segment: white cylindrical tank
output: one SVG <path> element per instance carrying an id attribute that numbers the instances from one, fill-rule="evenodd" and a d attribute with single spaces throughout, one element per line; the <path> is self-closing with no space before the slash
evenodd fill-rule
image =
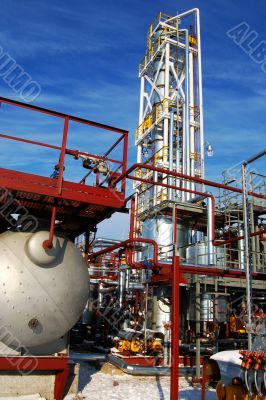
<path id="1" fill-rule="evenodd" d="M 142 233 L 143 237 L 157 241 L 160 251 L 160 253 L 158 257 L 160 261 L 165 260 L 170 261 L 172 256 L 173 242 L 173 224 L 172 217 L 168 216 L 159 215 L 152 219 L 146 219 L 143 223 L 143 231 Z M 177 245 L 181 259 L 184 260 L 186 255 L 186 246 L 188 242 L 188 230 L 186 226 L 182 221 L 178 221 L 177 226 Z M 144 254 L 149 257 L 151 254 Z"/>
<path id="2" fill-rule="evenodd" d="M 195 244 L 188 247 L 187 246 L 186 253 L 186 259 L 188 263 L 195 265 L 208 265 L 208 246 L 207 242 L 200 242 Z M 213 254 L 212 254 L 215 267 L 216 266 L 225 266 L 225 251 L 223 247 L 215 247 L 213 250 Z"/>
<path id="3" fill-rule="evenodd" d="M 35 233 L 24 233 L 8 231 L 0 235 L 0 290 L 1 296 L 0 329 L 0 341 L 12 348 L 17 350 L 21 347 L 25 351 L 35 351 L 42 348 L 49 348 L 49 344 L 63 337 L 75 324 L 83 312 L 88 296 L 88 270 L 81 253 L 70 240 L 62 237 L 54 236 L 52 249 L 46 251 L 42 246 L 43 241 L 48 239 L 49 231 L 39 231 Z"/>

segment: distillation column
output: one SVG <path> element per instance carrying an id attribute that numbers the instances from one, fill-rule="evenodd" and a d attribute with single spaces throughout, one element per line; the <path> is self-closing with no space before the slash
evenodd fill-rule
<path id="1" fill-rule="evenodd" d="M 193 13 L 173 17 L 160 13 L 150 26 L 147 37 L 147 51 L 144 58 L 139 67 L 139 75 L 141 80 L 139 126 L 136 131 L 137 161 L 174 171 L 193 176 L 204 177 L 203 131 L 202 120 L 202 90 L 199 22 L 194 22 Z M 173 204 L 189 202 L 194 194 L 159 187 L 154 185 L 136 184 L 138 195 L 137 224 L 139 236 L 156 239 L 160 248 L 160 254 L 159 259 L 166 261 L 172 257 L 172 214 Z M 142 178 L 147 178 L 156 182 L 172 184 L 189 189 L 195 189 L 195 184 L 190 182 L 165 176 L 157 172 L 147 171 L 146 176 L 139 172 Z M 185 258 L 185 247 L 188 243 L 189 229 L 181 218 L 177 226 L 178 232 L 178 244 L 181 258 Z"/>
<path id="2" fill-rule="evenodd" d="M 193 11 L 173 17 L 160 13 L 149 27 L 147 38 L 147 51 L 139 66 L 140 88 L 140 102 L 139 125 L 136 131 L 135 145 L 137 146 L 137 162 L 147 164 L 192 176 L 204 178 L 204 151 L 202 101 L 201 55 L 199 17 Z M 165 263 L 171 262 L 173 254 L 173 212 L 175 207 L 189 205 L 193 200 L 194 194 L 179 190 L 141 183 L 136 183 L 135 188 L 137 192 L 137 205 L 135 226 L 137 236 L 155 240 L 159 247 L 159 260 Z M 164 332 L 164 328 L 171 320 L 170 306 L 171 302 L 171 288 L 166 284 L 152 285 L 150 301 L 152 312 L 152 320 L 147 322 L 147 327 Z M 160 182 L 190 190 L 204 190 L 201 186 L 179 178 L 174 178 L 159 172 L 138 170 L 136 174 L 141 178 L 156 182 Z M 177 224 L 177 249 L 181 262 L 186 260 L 186 248 L 192 241 L 192 236 L 198 235 L 191 228 L 187 220 L 182 218 L 182 213 L 178 211 L 179 218 Z M 144 249 L 139 255 L 141 261 L 149 257 L 148 250 Z"/>

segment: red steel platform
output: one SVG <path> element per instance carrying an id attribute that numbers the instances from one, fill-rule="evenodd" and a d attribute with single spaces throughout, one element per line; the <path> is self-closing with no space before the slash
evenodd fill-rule
<path id="1" fill-rule="evenodd" d="M 126 171 L 128 139 L 128 131 L 85 119 L 69 115 L 0 97 L 0 106 L 27 109 L 39 114 L 46 114 L 62 121 L 62 132 L 61 147 L 21 137 L 8 135 L 1 132 L 0 139 L 9 141 L 11 146 L 17 141 L 32 147 L 32 153 L 37 146 L 58 151 L 58 175 L 56 179 L 49 177 L 38 175 L 38 172 L 34 174 L 15 170 L 6 168 L 0 168 L 0 230 L 5 231 L 9 223 L 7 215 L 19 213 L 26 208 L 28 214 L 38 219 L 50 220 L 54 209 L 56 217 L 61 223 L 55 227 L 65 235 L 71 238 L 91 229 L 100 222 L 109 217 L 116 211 L 125 211 L 125 201 L 126 179 L 116 186 L 111 185 L 111 177 L 117 178 Z M 70 122 L 94 127 L 102 131 L 108 131 L 119 136 L 118 138 L 104 154 L 99 156 L 85 151 L 68 149 L 67 144 Z M 65 180 L 64 175 L 66 157 L 77 159 L 81 156 L 91 157 L 101 161 L 109 163 L 111 167 L 105 179 L 100 179 L 100 173 L 92 170 L 86 173 L 81 180 L 76 182 Z M 86 184 L 89 176 L 94 179 L 93 184 Z M 111 153 L 115 151 L 116 158 L 110 158 Z M 84 148 L 89 148 L 84 138 Z M 20 122 L 18 118 L 17 124 L 19 129 Z M 1 125 L 1 113 L 0 115 L 0 127 Z"/>

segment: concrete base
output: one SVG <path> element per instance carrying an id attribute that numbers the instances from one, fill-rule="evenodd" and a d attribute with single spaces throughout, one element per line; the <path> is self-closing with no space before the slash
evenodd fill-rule
<path id="1" fill-rule="evenodd" d="M 45 371 L 41 372 L 36 371 L 27 375 L 27 373 L 21 374 L 15 371 L 0 371 L 0 397 L 7 398 L 13 396 L 17 396 L 30 395 L 38 393 L 47 400 L 54 400 L 54 391 L 55 375 Z M 70 394 L 77 394 L 78 390 L 78 385 L 79 373 L 80 365 L 72 363 L 69 365 L 70 371 L 65 392 L 65 395 Z"/>

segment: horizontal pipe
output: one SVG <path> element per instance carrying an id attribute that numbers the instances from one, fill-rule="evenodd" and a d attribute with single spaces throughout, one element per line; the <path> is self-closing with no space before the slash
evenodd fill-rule
<path id="1" fill-rule="evenodd" d="M 93 242 L 92 246 L 95 247 L 93 248 L 98 247 L 111 245 L 121 242 L 118 240 L 102 238 L 98 238 Z"/>
<path id="2" fill-rule="evenodd" d="M 86 362 L 93 361 L 106 361 L 107 359 L 107 354 L 91 353 L 84 353 L 70 352 L 69 359 L 72 361 L 88 361 Z"/>
<path id="3" fill-rule="evenodd" d="M 251 157 L 246 160 L 244 160 L 242 164 L 245 166 L 255 161 L 265 155 L 266 155 L 266 148 L 264 149 L 258 153 Z"/>
<path id="4" fill-rule="evenodd" d="M 115 281 L 117 280 L 117 276 L 109 275 L 99 275 L 95 274 L 93 275 L 89 275 L 90 280 L 91 279 L 106 280 L 110 280 Z"/>
<path id="5" fill-rule="evenodd" d="M 244 238 L 244 236 L 238 236 L 227 240 L 223 240 L 219 241 L 219 240 L 214 241 L 214 245 L 217 246 L 219 246 L 233 243 L 237 241 L 243 240 Z M 252 237 L 265 234 L 266 233 L 266 229 L 259 229 L 261 230 L 250 233 L 250 237 Z"/>
<path id="6" fill-rule="evenodd" d="M 147 179 L 142 178 L 129 175 L 128 178 L 134 180 L 149 184 L 157 185 L 159 186 L 168 188 L 169 187 L 173 189 L 182 191 L 187 192 L 198 195 L 198 199 L 209 198 L 211 201 L 211 206 L 212 212 L 210 212 L 210 213 L 212 220 L 212 225 L 213 229 L 212 236 L 214 239 L 215 235 L 214 229 L 215 225 L 215 200 L 213 195 L 209 192 L 201 192 L 194 190 L 184 188 L 160 182 L 154 182 Z M 227 240 L 214 240 L 213 243 L 214 246 L 221 246 L 227 244 L 229 244 L 236 241 L 241 240 L 245 237 L 241 236 L 240 236 L 238 237 Z M 264 234 L 266 231 L 263 229 L 260 230 L 252 233 L 251 232 L 251 236 L 255 236 Z M 192 200 L 188 202 L 191 203 L 193 199 Z M 252 191 L 253 195 L 255 195 Z"/>
<path id="7" fill-rule="evenodd" d="M 91 257 L 92 258 L 94 259 L 99 256 L 113 251 L 117 249 L 122 248 L 128 245 L 136 243 L 143 243 L 152 245 L 154 248 L 154 266 L 160 267 L 164 267 L 165 266 L 169 267 L 169 264 L 165 264 L 161 263 L 158 262 L 158 246 L 157 242 L 151 239 L 139 238 L 132 238 L 113 245 L 97 252 L 89 254 L 89 261 Z"/>
<path id="8" fill-rule="evenodd" d="M 179 265 L 180 273 L 184 274 L 205 275 L 209 276 L 228 277 L 235 278 L 246 279 L 246 276 L 245 271 L 237 269 L 225 269 L 214 266 L 212 267 L 204 267 L 193 265 Z M 253 272 L 251 275 L 254 280 L 265 280 L 266 274 L 266 273 Z"/>
<path id="9" fill-rule="evenodd" d="M 133 283 L 129 283 L 128 291 L 129 290 L 135 290 L 144 291 L 146 289 L 145 285 L 139 283 L 131 282 Z"/>
<path id="10" fill-rule="evenodd" d="M 170 372 L 171 368 L 165 366 L 161 367 L 157 366 L 150 366 L 132 365 L 113 355 L 109 355 L 108 357 L 108 361 L 113 365 L 119 368 L 124 372 L 131 375 L 135 375 L 140 376 L 140 375 L 147 376 L 170 376 Z M 181 375 L 182 375 L 195 372 L 195 368 L 193 367 L 179 367 L 180 376 Z"/>
<path id="11" fill-rule="evenodd" d="M 173 171 L 171 171 L 161 168 L 155 167 L 155 166 L 143 163 L 134 163 L 128 170 L 121 174 L 118 178 L 114 179 L 113 184 L 114 186 L 119 182 L 125 178 L 128 177 L 131 172 L 138 168 L 142 168 L 145 169 L 159 172 L 163 174 L 170 175 L 181 178 L 189 180 L 208 186 L 214 187 L 231 191 L 239 193 L 242 193 L 242 189 L 237 188 L 204 179 L 188 175 Z M 266 199 L 266 196 L 264 195 L 252 192 L 249 192 L 250 195 L 257 198 Z M 151 181 L 150 183 L 152 184 L 156 183 Z M 132 177 L 131 179 L 135 178 L 137 181 L 136 177 Z"/>
<path id="12" fill-rule="evenodd" d="M 168 367 L 149 366 L 133 365 L 129 364 L 121 359 L 115 356 L 111 355 L 108 356 L 108 361 L 115 366 L 119 368 L 124 372 L 131 375 L 135 375 L 156 376 L 161 376 L 170 375 L 170 368 Z"/>

